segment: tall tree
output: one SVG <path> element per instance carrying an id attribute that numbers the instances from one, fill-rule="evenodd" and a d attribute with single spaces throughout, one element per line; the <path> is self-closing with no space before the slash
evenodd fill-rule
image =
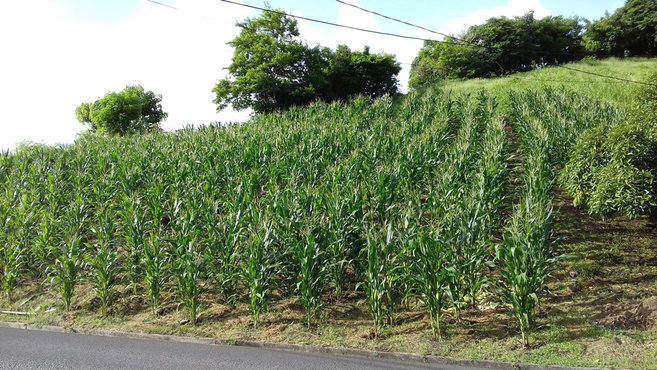
<path id="1" fill-rule="evenodd" d="M 269 11 L 257 18 L 248 19 L 237 25 L 242 29 L 239 35 L 229 43 L 235 50 L 232 62 L 228 69 L 229 77 L 218 82 L 213 91 L 216 95 L 215 102 L 220 110 L 230 105 L 237 110 L 251 108 L 257 113 L 267 113 L 305 104 L 318 100 L 326 101 L 345 100 L 356 95 L 362 95 L 373 98 L 385 95 L 394 95 L 398 93 L 396 74 L 402 69 L 391 55 L 372 54 L 367 47 L 362 52 L 354 51 L 343 45 L 339 46 L 336 51 L 316 46 L 312 48 L 301 42 L 296 20 L 279 12 Z"/>
<path id="2" fill-rule="evenodd" d="M 235 48 L 233 59 L 228 71 L 231 77 L 220 81 L 213 90 L 216 95 L 215 102 L 221 110 L 230 104 L 237 110 L 250 108 L 259 113 L 266 113 L 308 103 L 315 99 L 318 88 L 325 84 L 322 70 L 328 66 L 324 55 L 325 51 L 317 47 L 309 48 L 299 40 L 299 33 L 296 20 L 277 12 L 265 12 L 261 17 L 246 20 L 237 25 L 242 29 L 239 35 L 228 44 Z"/>

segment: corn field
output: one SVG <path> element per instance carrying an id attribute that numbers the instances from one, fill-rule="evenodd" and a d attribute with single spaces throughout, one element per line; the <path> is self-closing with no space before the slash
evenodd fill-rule
<path id="1" fill-rule="evenodd" d="M 99 300 L 102 315 L 110 312 L 117 285 L 130 286 L 133 294 L 144 294 L 156 315 L 164 291 L 171 291 L 193 324 L 202 313 L 205 293 L 214 292 L 229 306 L 239 301 L 248 303 L 256 326 L 274 297 L 296 297 L 304 310 L 308 327 L 320 321 L 327 302 L 343 299 L 344 293 L 356 290 L 365 301 L 377 333 L 393 323 L 401 305 L 416 301 L 428 311 L 435 337 L 442 337 L 444 315 L 449 312 L 458 322 L 465 307 L 477 307 L 481 300 L 500 300 L 510 305 L 525 341 L 541 292 L 557 262 L 552 191 L 560 164 L 591 111 L 613 113 L 592 103 L 571 105 L 573 97 L 561 92 L 524 92 L 512 96 L 507 119 L 493 98 L 483 93 L 467 97 L 434 91 L 411 94 L 400 100 L 384 98 L 371 102 L 361 97 L 345 104 L 316 104 L 282 113 L 255 117 L 247 123 L 127 137 L 82 136 L 74 145 L 56 147 L 26 146 L 0 157 L 0 254 L 2 288 L 10 300 L 15 287 L 31 279 L 44 279 L 60 294 L 63 306 L 69 310 L 75 300 L 75 286 L 88 280 Z M 511 190 L 509 126 L 518 133 L 521 187 Z M 491 281 L 492 273 L 499 273 L 503 278 Z"/>

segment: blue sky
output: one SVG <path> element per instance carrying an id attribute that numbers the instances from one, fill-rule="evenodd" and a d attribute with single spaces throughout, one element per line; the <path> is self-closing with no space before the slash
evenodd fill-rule
<path id="1" fill-rule="evenodd" d="M 84 101 L 92 101 L 110 91 L 119 90 L 130 84 L 138 84 L 163 95 L 163 106 L 170 116 L 162 125 L 167 130 L 213 122 L 240 121 L 248 118 L 250 112 L 216 111 L 211 91 L 218 80 L 224 77 L 232 56 L 232 49 L 225 44 L 240 31 L 234 26 L 236 22 L 259 12 L 213 0 L 159 0 L 179 8 L 174 10 L 141 0 L 27 0 L 3 2 L 0 6 L 0 34 L 4 35 L 0 48 L 5 58 L 0 58 L 0 101 L 5 102 L 1 121 L 0 150 L 11 148 L 24 141 L 52 144 L 72 142 L 85 128 L 74 118 L 75 107 Z M 448 33 L 458 33 L 493 16 L 516 16 L 532 9 L 538 18 L 549 15 L 582 16 L 593 20 L 623 5 L 623 0 L 344 0 L 374 10 Z M 422 46 L 422 42 L 368 34 L 299 21 L 301 36 L 309 43 L 332 47 L 343 43 L 356 50 L 369 45 L 372 51 L 392 53 L 404 68 L 399 76 L 400 89 L 406 89 L 411 62 Z M 433 38 L 437 36 L 364 13 L 331 0 L 270 0 L 271 5 L 297 14 L 370 29 Z M 248 4 L 262 6 L 263 0 L 240 0 Z"/>
<path id="2" fill-rule="evenodd" d="M 378 11 L 385 14 L 410 20 L 415 22 L 438 27 L 453 18 L 464 17 L 482 8 L 492 8 L 496 6 L 504 5 L 508 1 L 492 0 L 464 0 L 457 3 L 452 1 L 430 0 L 362 0 L 360 3 L 362 7 Z M 140 0 L 60 0 L 65 5 L 73 9 L 78 16 L 101 21 L 113 21 L 138 10 Z M 624 0 L 544 0 L 540 3 L 554 15 L 572 16 L 576 15 L 593 20 L 602 16 L 606 10 L 610 12 L 623 5 Z M 321 16 L 325 19 L 336 19 L 338 8 L 333 0 L 302 1 L 298 0 L 270 0 L 269 3 L 274 7 L 300 11 L 307 15 Z M 265 1 L 247 0 L 241 0 L 241 2 L 260 6 L 264 5 Z M 233 5 L 218 3 L 217 6 L 229 8 Z M 166 3 L 175 3 L 170 0 L 161 0 Z M 397 27 L 394 23 L 390 23 L 391 28 Z"/>

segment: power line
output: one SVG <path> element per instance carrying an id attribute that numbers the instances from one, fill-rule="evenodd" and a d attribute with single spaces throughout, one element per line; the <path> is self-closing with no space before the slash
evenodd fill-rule
<path id="1" fill-rule="evenodd" d="M 376 12 L 339 0 L 336 1 L 345 5 L 351 6 L 360 10 L 398 22 L 454 39 L 460 42 L 437 40 L 386 32 L 372 30 L 353 26 L 345 25 L 307 17 L 294 15 L 286 12 L 264 8 L 230 0 L 217 0 L 219 1 L 231 4 L 258 10 L 287 16 L 312 22 L 370 33 L 394 37 L 423 41 L 427 41 L 464 46 L 469 46 L 471 45 L 488 49 L 497 49 L 489 46 L 473 43 L 447 35 L 443 33 L 420 26 Z M 557 68 L 563 68 L 572 71 L 625 82 L 651 86 L 657 86 L 656 84 L 633 80 L 591 72 L 561 65 L 556 65 Z M 154 0 L 146 0 L 154 4 L 177 10 L 179 9 L 169 4 Z M 399 63 L 403 65 L 409 63 Z"/>
<path id="2" fill-rule="evenodd" d="M 234 1 L 228 0 L 217 0 L 219 1 L 231 4 L 245 7 L 271 13 L 283 15 L 312 22 L 338 27 L 370 33 L 388 36 L 421 41 L 429 41 L 441 43 L 454 44 L 465 46 L 466 45 L 456 42 L 449 42 L 440 40 L 424 38 L 407 35 L 372 30 L 354 26 L 340 24 L 323 20 L 301 16 L 296 15 L 281 11 L 264 8 Z"/>
<path id="3" fill-rule="evenodd" d="M 450 35 L 411 23 L 406 21 L 391 17 L 385 15 L 371 10 L 365 9 L 359 6 L 340 0 L 336 0 L 337 2 L 360 10 L 369 13 L 397 22 L 413 27 L 449 38 L 453 38 Z"/>
<path id="4" fill-rule="evenodd" d="M 594 72 L 586 71 L 570 67 L 564 66 L 556 66 L 558 67 L 573 71 L 575 71 L 586 74 L 612 79 L 620 81 L 633 83 L 645 85 L 650 86 L 657 86 L 657 84 L 655 84 L 639 81 L 622 78 L 614 76 L 599 74 Z"/>
<path id="5" fill-rule="evenodd" d="M 404 24 L 434 33 L 458 40 L 461 45 L 465 44 L 469 44 L 485 48 L 490 50 L 495 48 L 488 46 L 475 43 L 469 43 L 468 41 L 451 36 L 405 21 L 391 17 L 385 15 L 377 12 L 362 8 L 362 7 L 339 0 L 335 0 L 339 3 L 353 7 L 362 11 Z M 561 65 L 556 65 L 556 67 L 591 75 L 626 82 L 651 86 L 657 86 L 657 84 L 655 84 L 627 79 L 618 77 L 580 70 L 578 69 Z M 544 54 L 552 54 L 548 51 L 545 51 Z"/>
<path id="6" fill-rule="evenodd" d="M 166 3 L 161 2 L 153 0 L 146 0 L 148 1 L 154 4 L 155 4 L 166 7 L 177 10 L 179 10 L 178 8 Z"/>

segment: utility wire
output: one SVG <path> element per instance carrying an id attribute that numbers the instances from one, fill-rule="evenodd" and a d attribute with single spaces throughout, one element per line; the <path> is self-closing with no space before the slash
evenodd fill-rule
<path id="1" fill-rule="evenodd" d="M 155 4 L 166 7 L 177 10 L 179 10 L 178 8 L 166 3 L 161 2 L 153 0 L 146 0 L 148 1 L 154 4 Z"/>
<path id="2" fill-rule="evenodd" d="M 369 13 L 397 22 L 413 27 L 449 38 L 452 38 L 453 36 L 437 31 L 421 26 L 402 20 L 396 18 L 390 17 L 385 15 L 371 10 L 365 9 L 359 6 L 340 0 L 336 0 L 337 2 L 360 10 Z"/>
<path id="3" fill-rule="evenodd" d="M 456 38 L 437 31 L 434 31 L 424 27 L 405 21 L 384 15 L 380 13 L 363 8 L 354 4 L 351 4 L 341 0 L 335 0 L 339 3 L 350 6 L 365 12 L 372 14 L 410 26 L 430 32 L 442 35 L 459 41 L 459 45 L 470 44 L 491 50 L 495 48 L 489 46 L 470 43 L 465 40 Z M 605 75 L 597 73 L 582 70 L 557 64 L 556 67 L 565 69 L 577 72 L 620 81 L 651 86 L 657 86 L 657 84 L 655 84 L 639 81 L 627 79 L 609 75 Z M 550 53 L 546 51 L 545 54 Z M 227 0 L 220 0 L 225 1 Z"/>
<path id="4" fill-rule="evenodd" d="M 347 25 L 340 24 L 322 20 L 295 15 L 281 11 L 264 8 L 230 0 L 218 0 L 218 1 L 271 13 L 283 15 L 312 22 L 370 33 L 394 37 L 423 41 L 428 41 L 465 46 L 475 46 L 485 48 L 491 50 L 496 48 L 488 46 L 470 42 L 436 31 L 398 19 L 384 15 L 380 13 L 368 10 L 358 6 L 339 0 L 335 1 L 381 17 L 437 34 L 456 40 L 459 42 L 437 40 L 393 33 L 378 31 Z M 556 65 L 557 68 L 563 68 L 572 71 L 625 82 L 651 86 L 657 86 L 656 84 L 633 80 L 586 71 L 561 65 Z M 177 10 L 179 9 L 169 4 L 154 0 L 146 0 L 154 4 Z M 409 63 L 399 63 L 403 65 Z"/>
<path id="5" fill-rule="evenodd" d="M 564 66 L 556 66 L 558 67 L 573 71 L 591 75 L 601 77 L 612 79 L 625 82 L 640 84 L 650 86 L 657 86 L 657 84 L 627 79 L 619 77 L 607 75 L 599 74 L 594 72 L 586 71 L 570 67 Z"/>
<path id="6" fill-rule="evenodd" d="M 455 44 L 464 46 L 466 45 L 458 42 L 450 42 L 446 41 L 399 34 L 379 31 L 353 26 L 340 24 L 323 20 L 301 16 L 296 15 L 281 11 L 264 8 L 230 0 L 217 0 L 219 1 L 231 4 L 245 7 L 271 13 L 283 15 L 303 20 L 338 27 L 370 33 L 413 40 L 439 42 L 437 43 Z"/>

